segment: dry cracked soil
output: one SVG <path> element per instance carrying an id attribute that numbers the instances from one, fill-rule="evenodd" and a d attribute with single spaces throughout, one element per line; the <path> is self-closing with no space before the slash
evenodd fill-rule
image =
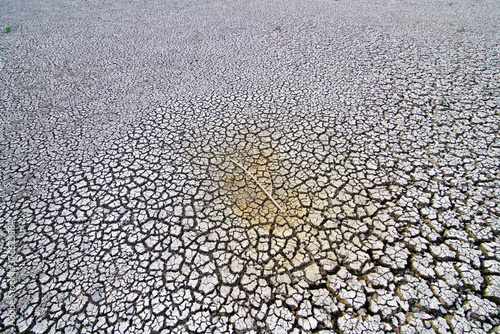
<path id="1" fill-rule="evenodd" d="M 7 333 L 491 333 L 500 331 L 500 113 L 499 1 L 346 1 L 129 1 L 14 1 L 0 0 L 0 235 L 0 332 Z"/>

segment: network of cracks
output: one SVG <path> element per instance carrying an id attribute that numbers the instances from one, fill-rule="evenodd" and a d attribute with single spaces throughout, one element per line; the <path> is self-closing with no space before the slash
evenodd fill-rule
<path id="1" fill-rule="evenodd" d="M 16 319 L 7 324 L 4 307 L 4 326 L 21 332 L 51 332 L 68 328 L 82 333 L 111 330 L 117 332 L 228 333 L 345 332 L 483 332 L 494 330 L 499 322 L 500 280 L 498 229 L 498 177 L 492 152 L 499 149 L 497 138 L 476 132 L 495 126 L 496 111 L 459 113 L 439 104 L 428 110 L 409 109 L 342 112 L 334 109 L 316 113 L 292 106 L 269 112 L 263 103 L 228 96 L 170 101 L 115 137 L 106 150 L 95 152 L 89 159 L 75 159 L 49 177 L 51 188 L 34 199 L 29 196 L 13 199 L 1 209 L 6 220 L 13 211 L 23 213 L 17 227 L 18 257 L 16 284 L 7 288 L 7 281 L 2 284 L 3 295 L 12 290 L 16 297 Z M 443 131 L 442 118 L 455 121 Z M 470 140 L 471 136 L 486 138 L 478 143 Z"/>

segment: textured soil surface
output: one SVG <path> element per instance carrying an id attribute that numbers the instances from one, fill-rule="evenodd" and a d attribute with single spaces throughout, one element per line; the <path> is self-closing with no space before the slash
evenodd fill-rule
<path id="1" fill-rule="evenodd" d="M 500 331 L 500 70 L 500 3 L 496 1 L 298 1 L 96 1 L 14 1 L 0 0 L 0 332 L 5 333 L 484 333 Z"/>

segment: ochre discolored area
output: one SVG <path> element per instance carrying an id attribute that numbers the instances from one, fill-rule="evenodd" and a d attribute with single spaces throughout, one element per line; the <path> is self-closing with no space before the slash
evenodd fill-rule
<path id="1" fill-rule="evenodd" d="M 265 151 L 255 151 L 250 154 L 242 155 L 238 157 L 226 157 L 227 164 L 224 165 L 222 181 L 224 189 L 230 193 L 233 201 L 232 205 L 235 213 L 242 219 L 249 221 L 253 225 L 272 225 L 277 215 L 284 214 L 281 211 L 261 187 L 262 187 L 272 196 L 275 201 L 282 201 L 276 197 L 273 180 L 274 175 L 272 171 L 276 169 L 276 158 L 274 154 L 270 149 Z"/>
<path id="2" fill-rule="evenodd" d="M 302 219 L 307 215 L 308 208 L 301 205 L 297 191 L 290 190 L 280 172 L 280 166 L 277 153 L 271 149 L 254 149 L 247 152 L 238 152 L 238 154 L 225 154 L 224 162 L 221 166 L 221 181 L 223 189 L 229 193 L 232 209 L 244 226 L 258 226 L 262 229 L 267 230 L 275 229 L 284 230 L 295 227 L 306 222 Z"/>

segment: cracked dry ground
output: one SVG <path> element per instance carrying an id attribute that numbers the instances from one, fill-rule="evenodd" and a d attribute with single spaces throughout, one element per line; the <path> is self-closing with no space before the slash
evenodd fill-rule
<path id="1" fill-rule="evenodd" d="M 69 92 L 66 106 L 44 115 L 27 98 L 10 98 L 33 112 L 12 126 L 15 130 L 2 132 L 0 168 L 4 188 L 0 202 L 1 243 L 0 328 L 7 333 L 483 333 L 499 331 L 500 275 L 500 174 L 498 37 L 473 40 L 479 33 L 457 32 L 439 39 L 431 28 L 425 38 L 411 35 L 413 24 L 399 36 L 399 24 L 387 34 L 386 28 L 372 29 L 361 21 L 342 29 L 343 15 L 352 11 L 349 3 L 337 22 L 329 17 L 310 28 L 317 14 L 294 13 L 289 36 L 285 23 L 280 31 L 272 31 L 260 21 L 244 29 L 256 29 L 240 40 L 239 33 L 213 32 L 214 40 L 179 39 L 178 49 L 200 46 L 200 67 L 193 66 L 190 53 L 169 60 L 181 69 L 146 63 L 139 72 L 152 68 L 171 86 L 147 87 L 164 101 L 143 106 L 136 118 L 105 138 L 92 129 L 99 122 L 84 112 L 112 104 L 97 93 L 106 90 L 88 78 L 89 95 L 69 90 L 76 84 L 47 86 L 47 96 Z M 102 141 L 102 146 L 86 155 L 77 144 L 82 134 Z M 115 97 L 125 84 L 137 85 L 118 77 L 99 78 Z M 81 124 L 69 129 L 65 137 L 63 117 L 68 110 L 81 117 Z M 7 150 L 33 148 L 16 161 Z M 208 21 L 192 20 L 188 14 L 184 19 L 204 29 Z M 9 224 L 15 228 L 15 254 L 8 253 L 13 239 Z M 192 79 L 176 92 L 163 93 L 169 88 Z M 78 79 L 84 71 L 75 60 L 74 73 Z M 14 66 L 5 61 L 5 72 Z M 124 57 L 123 65 L 136 59 Z M 97 105 L 85 104 L 86 97 Z M 34 132 L 22 132 L 23 125 Z"/>
<path id="2" fill-rule="evenodd" d="M 60 174 L 51 176 L 55 189 L 35 203 L 18 198 L 3 216 L 7 218 L 14 207 L 28 220 L 19 232 L 21 261 L 17 292 L 20 317 L 13 325 L 21 331 L 31 327 L 35 332 L 75 327 L 84 332 L 112 329 L 121 332 L 270 332 L 381 332 L 388 329 L 403 332 L 486 332 L 497 326 L 500 279 L 498 227 L 498 116 L 496 107 L 483 106 L 481 111 L 427 104 L 417 109 L 401 100 L 400 107 L 336 115 L 304 113 L 289 99 L 287 113 L 262 107 L 273 102 L 245 96 L 211 97 L 169 102 L 118 136 L 107 151 L 98 153 L 89 161 L 69 163 Z"/>

